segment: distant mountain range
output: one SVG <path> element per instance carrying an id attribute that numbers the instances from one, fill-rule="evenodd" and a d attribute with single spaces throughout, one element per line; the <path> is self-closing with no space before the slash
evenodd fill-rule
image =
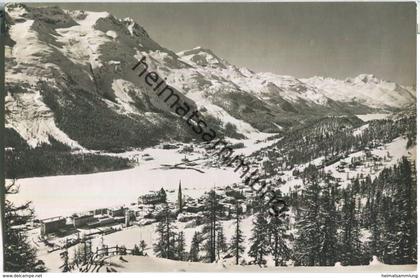
<path id="1" fill-rule="evenodd" d="M 56 7 L 34 8 L 19 4 L 11 4 L 6 7 L 6 128 L 14 130 L 32 147 L 55 140 L 77 149 L 110 150 L 152 146 L 160 142 L 171 140 L 190 141 L 194 136 L 189 127 L 163 104 L 152 90 L 131 69 L 141 56 L 147 56 L 149 65 L 174 88 L 191 101 L 215 128 L 232 137 L 244 138 L 255 132 L 280 132 L 307 120 L 330 115 L 344 115 L 403 110 L 416 102 L 415 89 L 406 87 L 365 74 L 344 80 L 319 77 L 303 79 L 269 73 L 258 73 L 231 64 L 208 49 L 199 47 L 177 53 L 163 47 L 153 40 L 139 24 L 128 18 L 119 19 L 106 12 L 66 11 Z"/>

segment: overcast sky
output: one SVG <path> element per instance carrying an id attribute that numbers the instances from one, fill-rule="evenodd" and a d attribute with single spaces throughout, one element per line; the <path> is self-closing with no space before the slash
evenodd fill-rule
<path id="1" fill-rule="evenodd" d="M 146 29 L 150 36 L 161 45 L 176 52 L 198 46 L 212 49 L 216 54 L 234 64 L 247 67 L 255 71 L 266 71 L 299 77 L 307 77 L 318 75 L 339 78 L 352 77 L 362 73 L 371 73 L 381 78 L 398 82 L 407 85 L 415 85 L 416 49 L 416 10 L 415 3 L 360 3 L 182 3 L 137 3 L 125 4 L 95 3 L 57 4 L 63 8 L 99 11 L 108 11 L 117 17 L 131 17 Z"/>

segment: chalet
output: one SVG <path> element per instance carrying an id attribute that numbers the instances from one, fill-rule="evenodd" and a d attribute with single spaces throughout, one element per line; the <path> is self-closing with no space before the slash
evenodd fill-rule
<path id="1" fill-rule="evenodd" d="M 141 219 L 139 222 L 140 225 L 144 226 L 158 222 L 156 221 L 158 220 L 150 219 Z"/>
<path id="2" fill-rule="evenodd" d="M 177 216 L 177 220 L 181 222 L 186 222 L 194 220 L 197 218 L 196 214 L 190 213 L 183 212 L 185 213 L 181 213 Z"/>
<path id="3" fill-rule="evenodd" d="M 138 197 L 138 204 L 156 204 L 165 203 L 166 201 L 166 194 L 164 190 L 162 189 L 158 192 L 156 192 L 143 195 Z"/>
<path id="4" fill-rule="evenodd" d="M 197 213 L 201 211 L 204 211 L 205 207 L 204 205 L 198 204 L 186 204 L 188 205 L 184 205 L 183 210 L 183 211 L 191 213 Z"/>
<path id="5" fill-rule="evenodd" d="M 176 145 L 167 143 L 168 144 L 163 144 L 162 147 L 162 149 L 166 150 L 173 149 L 177 149 L 178 147 Z"/>

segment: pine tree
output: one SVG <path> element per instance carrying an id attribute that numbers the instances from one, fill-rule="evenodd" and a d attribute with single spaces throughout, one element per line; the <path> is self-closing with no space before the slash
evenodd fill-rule
<path id="1" fill-rule="evenodd" d="M 227 251 L 227 245 L 226 240 L 223 229 L 223 226 L 220 226 L 217 233 L 216 247 L 217 251 L 217 260 L 221 259 L 220 258 L 221 253 L 223 253 Z"/>
<path id="2" fill-rule="evenodd" d="M 75 249 L 74 258 L 72 263 L 78 267 L 80 272 L 84 272 L 88 270 L 91 267 L 93 258 L 92 245 L 90 240 L 86 240 L 86 238 L 83 238 L 81 243 L 77 245 Z"/>
<path id="3" fill-rule="evenodd" d="M 248 255 L 253 258 L 255 263 L 259 265 L 263 264 L 264 260 L 264 256 L 268 255 L 270 250 L 269 251 L 270 246 L 269 231 L 268 224 L 263 211 L 262 211 L 257 214 L 252 231 L 253 233 L 250 239 L 251 245 Z"/>
<path id="4" fill-rule="evenodd" d="M 143 241 L 145 240 L 141 240 L 139 245 L 135 244 L 133 248 L 133 255 L 140 256 L 144 256 L 146 255 L 145 250 L 147 246 L 145 242 Z"/>
<path id="5" fill-rule="evenodd" d="M 392 168 L 385 168 L 372 184 L 374 191 L 371 208 L 368 211 L 369 219 L 371 219 L 369 227 L 371 234 L 369 243 L 370 255 L 377 255 L 382 262 L 389 264 L 411 264 L 417 262 L 417 253 L 416 202 L 416 193 L 415 170 L 411 165 L 407 158 L 403 157 L 401 161 Z"/>
<path id="6" fill-rule="evenodd" d="M 400 264 L 413 264 L 417 262 L 416 233 L 416 211 L 417 213 L 416 204 L 416 184 L 414 181 L 415 174 L 412 173 L 415 169 L 414 163 L 412 168 L 410 163 L 406 157 L 403 157 L 397 170 L 399 175 L 400 187 L 396 190 L 395 199 L 395 208 L 394 213 L 399 214 L 398 222 L 396 222 L 396 233 L 398 236 L 398 242 L 395 246 L 397 258 L 398 258 L 395 263 Z"/>
<path id="7" fill-rule="evenodd" d="M 127 247 L 126 249 L 125 245 L 121 245 L 118 249 L 118 254 L 121 255 L 127 255 Z"/>
<path id="8" fill-rule="evenodd" d="M 68 254 L 68 250 L 66 248 L 66 250 L 60 253 L 60 257 L 63 261 L 63 265 L 60 266 L 60 268 L 61 268 L 63 272 L 68 272 L 70 271 L 69 260 Z"/>
<path id="9" fill-rule="evenodd" d="M 19 206 L 15 206 L 11 201 L 5 199 L 4 210 L 4 236 L 3 240 L 4 244 L 4 270 L 8 272 L 45 272 L 46 270 L 43 262 L 37 259 L 36 250 L 30 244 L 25 229 L 20 226 L 21 225 L 30 222 L 33 218 L 33 211 L 30 207 L 31 203 L 29 202 Z M 10 184 L 5 186 L 4 192 L 6 196 L 9 194 L 18 194 L 19 188 L 14 181 Z"/>
<path id="10" fill-rule="evenodd" d="M 160 197 L 162 201 L 162 202 L 166 203 L 167 199 L 167 196 L 165 190 L 162 188 L 161 188 L 158 193 L 158 194 Z"/>
<path id="11" fill-rule="evenodd" d="M 336 193 L 336 185 L 331 183 L 327 177 L 326 184 L 323 188 L 320 203 L 320 214 L 319 218 L 321 230 L 320 233 L 321 238 L 320 253 L 320 265 L 325 266 L 333 266 L 337 260 L 337 256 L 336 252 L 338 245 L 337 230 L 338 214 L 336 210 L 336 202 L 337 198 Z"/>
<path id="12" fill-rule="evenodd" d="M 178 233 L 178 235 L 176 245 L 176 256 L 177 260 L 183 261 L 186 260 L 185 243 L 185 239 L 184 234 L 182 231 Z"/>
<path id="13" fill-rule="evenodd" d="M 269 246 L 270 246 L 270 251 L 276 266 L 284 266 L 286 261 L 286 260 L 290 258 L 290 251 L 285 242 L 285 235 L 287 227 L 286 226 L 286 222 L 285 217 L 280 217 L 283 215 L 279 215 L 278 217 L 271 216 L 268 223 L 269 237 L 271 242 Z"/>
<path id="14" fill-rule="evenodd" d="M 76 248 L 72 249 L 74 250 L 73 254 L 73 258 L 72 263 L 78 267 L 79 267 L 79 263 L 83 262 L 82 261 L 82 258 L 80 249 L 80 245 L 77 245 Z"/>
<path id="15" fill-rule="evenodd" d="M 348 190 L 344 191 L 344 204 L 342 210 L 343 219 L 341 237 L 341 244 L 342 248 L 341 253 L 341 262 L 345 265 L 360 265 L 362 256 L 362 244 L 360 240 L 360 227 L 359 222 L 357 216 L 356 207 L 356 203 L 354 195 L 354 191 L 351 186 Z"/>
<path id="16" fill-rule="evenodd" d="M 235 209 L 236 209 L 235 230 L 234 234 L 230 242 L 229 249 L 230 253 L 235 257 L 235 260 L 237 265 L 239 264 L 239 260 L 245 249 L 243 245 L 244 239 L 242 232 L 240 228 L 240 217 L 241 211 L 238 202 L 236 202 Z"/>
<path id="17" fill-rule="evenodd" d="M 145 251 L 147 247 L 147 245 L 144 240 L 141 240 L 139 246 L 139 255 L 141 256 L 145 256 L 147 255 Z"/>
<path id="18" fill-rule="evenodd" d="M 136 243 L 133 248 L 132 255 L 139 256 L 140 256 L 140 249 L 137 245 Z"/>
<path id="19" fill-rule="evenodd" d="M 387 198 L 383 194 L 383 176 L 384 172 L 388 172 L 386 168 L 375 181 L 371 185 L 368 194 L 369 201 L 366 205 L 365 209 L 367 212 L 367 226 L 370 230 L 371 233 L 368 244 L 371 256 L 376 256 L 383 260 L 384 246 L 385 248 L 384 235 L 385 215 L 388 210 L 389 202 L 383 200 Z"/>
<path id="20" fill-rule="evenodd" d="M 386 188 L 389 194 L 384 201 L 384 207 L 381 212 L 385 214 L 384 221 L 384 234 L 383 238 L 385 245 L 384 262 L 391 264 L 415 264 L 417 259 L 416 238 L 416 186 L 413 177 L 411 166 L 407 158 L 403 157 L 402 161 L 393 169 L 391 178 L 390 176 L 386 183 Z"/>
<path id="21" fill-rule="evenodd" d="M 218 216 L 221 210 L 221 206 L 219 205 L 219 201 L 220 197 L 216 194 L 214 190 L 211 190 L 207 195 L 205 202 L 205 216 L 206 221 L 202 231 L 204 236 L 206 240 L 204 247 L 206 253 L 205 257 L 207 261 L 212 262 L 216 261 L 216 232 L 219 226 L 218 220 Z"/>
<path id="22" fill-rule="evenodd" d="M 90 261 L 92 257 L 93 252 L 92 251 L 92 244 L 91 240 L 87 240 L 86 237 L 82 244 L 83 248 L 83 262 L 86 263 L 90 262 Z"/>
<path id="23" fill-rule="evenodd" d="M 407 249 L 407 255 L 404 259 L 404 263 L 417 263 L 417 209 L 417 190 L 416 167 L 416 161 L 412 161 L 410 165 L 411 167 L 411 171 L 407 170 L 406 174 L 402 173 L 404 177 L 410 176 L 410 181 L 409 189 L 407 189 L 406 193 L 408 200 L 407 207 L 406 207 L 408 211 L 405 217 L 407 220 L 408 230 L 409 232 L 404 235 L 405 239 L 405 249 L 409 248 Z"/>
<path id="24" fill-rule="evenodd" d="M 320 211 L 320 195 L 321 189 L 318 182 L 317 175 L 317 169 L 313 166 L 308 166 L 303 173 L 305 187 L 302 191 L 302 202 L 299 215 L 296 220 L 296 227 L 298 231 L 298 235 L 294 245 L 294 250 L 296 262 L 300 265 L 311 266 L 320 265 L 320 252 L 321 238 L 319 217 Z"/>
<path id="25" fill-rule="evenodd" d="M 165 206 L 164 210 L 160 214 L 160 220 L 158 224 L 155 232 L 159 235 L 158 242 L 154 244 L 154 251 L 157 257 L 160 257 L 170 259 L 175 259 L 175 255 L 176 251 L 174 245 L 175 241 L 174 239 L 176 234 L 174 231 L 175 228 L 172 223 L 172 219 L 170 217 L 170 212 L 168 206 Z"/>
<path id="26" fill-rule="evenodd" d="M 197 231 L 196 231 L 193 236 L 190 249 L 189 256 L 189 260 L 193 262 L 198 262 L 199 260 L 199 255 L 201 239 L 201 234 Z"/>

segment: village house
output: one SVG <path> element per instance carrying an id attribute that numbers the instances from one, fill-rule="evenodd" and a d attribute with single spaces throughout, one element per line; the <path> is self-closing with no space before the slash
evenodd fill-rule
<path id="1" fill-rule="evenodd" d="M 155 205 L 156 204 L 165 203 L 166 201 L 166 193 L 162 188 L 160 191 L 147 194 L 139 196 L 138 199 L 138 204 L 151 204 Z"/>
<path id="2" fill-rule="evenodd" d="M 41 223 L 41 229 L 40 231 L 42 236 L 49 235 L 47 234 L 54 233 L 58 233 L 66 227 L 66 219 L 63 217 L 59 217 L 54 217 L 45 219 L 40 221 Z"/>
<path id="3" fill-rule="evenodd" d="M 92 214 L 76 214 L 71 217 L 72 219 L 72 223 L 75 228 L 78 228 L 87 225 L 87 224 L 95 221 L 94 215 Z"/>
<path id="4" fill-rule="evenodd" d="M 107 211 L 107 214 L 111 217 L 120 217 L 125 215 L 125 211 L 124 207 L 120 206 L 120 207 L 109 208 Z"/>

